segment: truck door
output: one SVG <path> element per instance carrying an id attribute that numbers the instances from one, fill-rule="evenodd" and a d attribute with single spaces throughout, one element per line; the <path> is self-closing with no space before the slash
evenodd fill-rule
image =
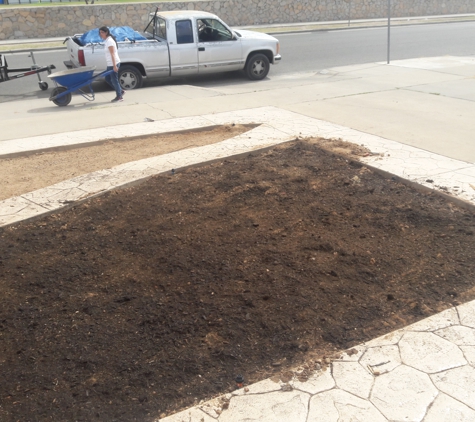
<path id="1" fill-rule="evenodd" d="M 244 64 L 240 39 L 236 39 L 231 31 L 217 19 L 203 18 L 197 20 L 198 34 L 199 74 L 226 71 L 238 70 L 243 68 Z"/>
<path id="2" fill-rule="evenodd" d="M 171 76 L 179 76 L 197 74 L 198 72 L 198 56 L 197 45 L 194 39 L 194 33 L 191 19 L 184 20 L 179 20 L 174 23 L 175 27 L 176 43 L 169 38 L 170 50 Z"/>

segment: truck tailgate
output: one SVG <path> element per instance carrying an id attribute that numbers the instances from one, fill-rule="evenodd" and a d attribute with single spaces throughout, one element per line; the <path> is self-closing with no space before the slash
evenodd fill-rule
<path id="1" fill-rule="evenodd" d="M 75 42 L 74 37 L 69 37 L 66 39 L 68 56 L 69 60 L 64 62 L 65 66 L 68 68 L 74 68 L 82 66 L 79 60 L 79 55 L 80 45 Z"/>

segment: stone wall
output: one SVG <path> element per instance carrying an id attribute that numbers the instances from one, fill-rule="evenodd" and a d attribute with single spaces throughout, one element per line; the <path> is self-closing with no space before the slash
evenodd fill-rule
<path id="1" fill-rule="evenodd" d="M 102 25 L 113 26 L 127 25 L 137 29 L 143 29 L 149 19 L 148 14 L 157 7 L 161 10 L 185 9 L 209 11 L 218 15 L 231 26 L 239 26 L 343 20 L 351 19 L 382 18 L 387 16 L 388 0 L 218 0 L 212 1 L 113 4 L 105 5 L 99 3 L 94 5 L 78 4 L 43 7 L 28 7 L 0 6 L 0 39 L 18 39 L 60 37 L 80 33 Z M 422 16 L 475 13 L 475 0 L 392 0 L 392 17 Z"/>

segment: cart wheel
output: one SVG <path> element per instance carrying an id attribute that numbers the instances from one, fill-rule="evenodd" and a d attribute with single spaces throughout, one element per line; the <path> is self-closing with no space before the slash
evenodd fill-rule
<path id="1" fill-rule="evenodd" d="M 53 98 L 55 97 L 63 92 L 68 91 L 68 89 L 64 87 L 57 87 L 52 91 L 50 99 L 55 103 L 53 104 L 55 104 L 59 106 L 67 106 L 71 101 L 72 96 L 71 93 L 68 93 L 63 96 L 59 98 Z"/>
<path id="2" fill-rule="evenodd" d="M 48 84 L 45 82 L 40 82 L 39 85 L 40 89 L 44 91 L 48 89 Z"/>

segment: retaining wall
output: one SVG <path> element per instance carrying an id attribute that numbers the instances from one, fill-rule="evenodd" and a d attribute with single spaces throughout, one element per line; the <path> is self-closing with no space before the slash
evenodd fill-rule
<path id="1" fill-rule="evenodd" d="M 106 5 L 100 3 L 92 5 L 81 4 L 41 7 L 28 7 L 0 6 L 0 39 L 19 39 L 59 37 L 80 33 L 102 25 L 113 26 L 127 25 L 142 30 L 149 19 L 148 14 L 157 7 L 161 10 L 185 9 L 202 10 L 215 13 L 231 26 L 239 26 L 343 20 L 352 19 L 382 18 L 388 15 L 388 0 L 217 0 L 211 1 L 112 4 Z M 402 17 L 475 13 L 475 0 L 392 0 L 392 17 Z"/>

